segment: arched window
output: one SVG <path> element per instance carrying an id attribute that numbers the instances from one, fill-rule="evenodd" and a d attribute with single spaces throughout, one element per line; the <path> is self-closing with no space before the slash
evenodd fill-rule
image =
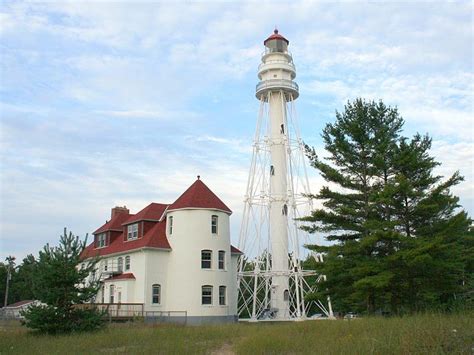
<path id="1" fill-rule="evenodd" d="M 114 303 L 114 299 L 115 287 L 114 285 L 110 285 L 109 290 L 110 295 L 109 296 L 109 303 Z"/>
<path id="2" fill-rule="evenodd" d="M 159 284 L 156 284 L 152 285 L 152 304 L 161 304 L 161 287 Z"/>
<path id="3" fill-rule="evenodd" d="M 123 258 L 121 257 L 119 257 L 117 263 L 117 269 L 119 272 L 123 272 Z"/>
<path id="4" fill-rule="evenodd" d="M 284 204 L 282 208 L 282 213 L 283 215 L 287 215 L 288 213 L 288 209 L 287 204 Z"/>
<path id="5" fill-rule="evenodd" d="M 219 305 L 226 305 L 226 286 L 219 286 Z"/>
<path id="6" fill-rule="evenodd" d="M 212 215 L 211 220 L 211 233 L 213 234 L 217 234 L 218 232 L 218 216 L 216 215 Z"/>
<path id="7" fill-rule="evenodd" d="M 208 285 L 204 285 L 203 287 L 202 285 L 202 305 L 212 305 L 212 300 L 213 286 Z"/>
<path id="8" fill-rule="evenodd" d="M 275 170 L 273 165 L 271 165 L 270 168 L 270 175 L 274 176 L 273 175 L 275 174 Z"/>
<path id="9" fill-rule="evenodd" d="M 130 256 L 126 256 L 125 259 L 125 269 L 126 271 L 130 270 Z"/>
<path id="10" fill-rule="evenodd" d="M 288 290 L 284 290 L 283 295 L 284 302 L 285 301 L 289 301 L 289 292 Z"/>
<path id="11" fill-rule="evenodd" d="M 218 253 L 218 269 L 220 270 L 224 270 L 225 268 L 225 251 L 221 250 Z"/>
<path id="12" fill-rule="evenodd" d="M 210 250 L 202 250 L 201 253 L 201 268 L 204 269 L 211 269 L 212 261 L 212 251 Z"/>
<path id="13" fill-rule="evenodd" d="M 280 129 L 281 134 L 284 134 L 285 133 L 284 124 L 281 124 Z"/>
<path id="14" fill-rule="evenodd" d="M 101 303 L 105 303 L 105 285 L 102 285 L 101 290 Z"/>

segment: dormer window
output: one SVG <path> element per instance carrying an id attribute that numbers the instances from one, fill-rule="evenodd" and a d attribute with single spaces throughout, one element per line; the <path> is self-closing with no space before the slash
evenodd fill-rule
<path id="1" fill-rule="evenodd" d="M 106 246 L 106 233 L 101 233 L 96 236 L 97 240 L 96 246 L 97 248 L 101 248 Z"/>
<path id="2" fill-rule="evenodd" d="M 216 215 L 212 215 L 211 220 L 211 233 L 214 234 L 218 234 L 218 216 Z"/>
<path id="3" fill-rule="evenodd" d="M 127 226 L 127 240 L 133 240 L 138 238 L 138 223 L 136 223 Z"/>

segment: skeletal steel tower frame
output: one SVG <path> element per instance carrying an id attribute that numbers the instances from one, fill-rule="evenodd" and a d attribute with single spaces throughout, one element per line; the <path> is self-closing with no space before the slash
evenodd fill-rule
<path id="1" fill-rule="evenodd" d="M 240 258 L 238 275 L 239 291 L 239 316 L 253 321 L 262 320 L 300 320 L 305 318 L 310 305 L 305 303 L 305 297 L 308 292 L 314 291 L 314 282 L 308 283 L 308 277 L 312 277 L 314 281 L 320 281 L 325 275 L 319 275 L 314 271 L 302 269 L 302 248 L 299 238 L 308 236 L 300 230 L 298 218 L 308 214 L 312 209 L 308 179 L 305 166 L 304 146 L 300 136 L 294 103 L 299 95 L 299 87 L 293 80 L 297 76 L 292 57 L 287 49 L 289 41 L 276 31 L 264 41 L 265 49 L 258 72 L 259 82 L 256 88 L 256 96 L 260 103 L 243 216 L 240 234 L 239 246 L 245 255 Z M 320 301 L 315 302 L 328 317 L 333 316 L 329 297 L 327 307 Z M 321 256 L 315 255 L 316 262 L 322 261 Z"/>

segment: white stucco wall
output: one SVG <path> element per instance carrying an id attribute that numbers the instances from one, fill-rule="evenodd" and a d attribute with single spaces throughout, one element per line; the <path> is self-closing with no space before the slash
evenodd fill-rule
<path id="1" fill-rule="evenodd" d="M 220 211 L 201 209 L 183 209 L 169 212 L 167 218 L 173 216 L 173 233 L 169 236 L 169 229 L 166 234 L 173 250 L 170 254 L 168 266 L 169 281 L 166 289 L 168 310 L 187 311 L 188 316 L 227 316 L 236 314 L 236 295 L 234 296 L 236 278 L 231 259 L 230 242 L 229 215 Z M 201 305 L 202 288 L 205 284 L 213 287 L 212 305 Z M 201 250 L 212 250 L 212 260 L 211 269 L 201 269 Z M 225 250 L 225 270 L 218 270 L 218 250 Z M 219 286 L 226 286 L 226 306 L 219 305 Z M 218 234 L 211 234 L 211 215 L 218 215 Z"/>

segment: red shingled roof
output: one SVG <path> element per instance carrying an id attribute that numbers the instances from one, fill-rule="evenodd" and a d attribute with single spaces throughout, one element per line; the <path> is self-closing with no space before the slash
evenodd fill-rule
<path id="1" fill-rule="evenodd" d="M 231 214 L 232 212 L 199 178 L 171 205 L 155 203 L 151 203 L 135 215 L 127 213 L 118 213 L 108 222 L 92 233 L 96 234 L 112 230 L 120 232 L 120 235 L 114 237 L 108 246 L 101 248 L 95 248 L 95 243 L 93 242 L 86 247 L 81 256 L 83 258 L 108 255 L 118 253 L 144 248 L 155 248 L 172 250 L 166 236 L 166 219 L 159 221 L 166 209 L 171 210 L 190 208 L 201 208 L 219 210 Z M 124 228 L 122 226 L 139 221 L 155 221 L 155 225 L 142 237 L 129 241 L 125 241 Z M 242 253 L 236 248 L 231 246 L 232 253 Z"/>
<path id="2" fill-rule="evenodd" d="M 131 215 L 127 213 L 118 213 L 107 222 L 94 232 L 93 233 L 93 234 L 97 234 L 105 232 L 110 230 L 121 231 L 122 231 L 122 224 L 133 215 Z"/>
<path id="3" fill-rule="evenodd" d="M 155 221 L 159 221 L 164 212 L 169 205 L 165 204 L 155 203 L 151 203 L 135 215 L 131 215 L 131 216 L 121 224 L 125 225 L 144 220 Z"/>
<path id="4" fill-rule="evenodd" d="M 269 41 L 271 40 L 278 39 L 285 41 L 288 45 L 289 43 L 289 41 L 284 37 L 278 33 L 278 29 L 275 29 L 273 34 L 267 38 L 264 42 L 264 45 Z"/>
<path id="5" fill-rule="evenodd" d="M 121 273 L 123 274 L 115 275 L 104 280 L 105 281 L 121 280 L 130 279 L 135 279 L 135 277 L 133 273 Z"/>
<path id="6" fill-rule="evenodd" d="M 94 241 L 86 247 L 81 256 L 83 258 L 106 255 L 128 251 L 143 248 L 145 247 L 172 250 L 166 236 L 166 220 L 156 223 L 143 237 L 129 241 L 124 241 L 124 237 L 123 233 L 114 239 L 110 245 L 102 248 L 94 248 Z"/>
<path id="7" fill-rule="evenodd" d="M 221 210 L 230 214 L 233 212 L 209 189 L 199 178 L 176 200 L 173 204 L 169 206 L 168 211 L 187 208 L 200 208 Z"/>
<path id="8" fill-rule="evenodd" d="M 238 249 L 232 245 L 231 246 L 231 253 L 236 254 L 243 254 L 243 252 L 242 252 Z"/>

